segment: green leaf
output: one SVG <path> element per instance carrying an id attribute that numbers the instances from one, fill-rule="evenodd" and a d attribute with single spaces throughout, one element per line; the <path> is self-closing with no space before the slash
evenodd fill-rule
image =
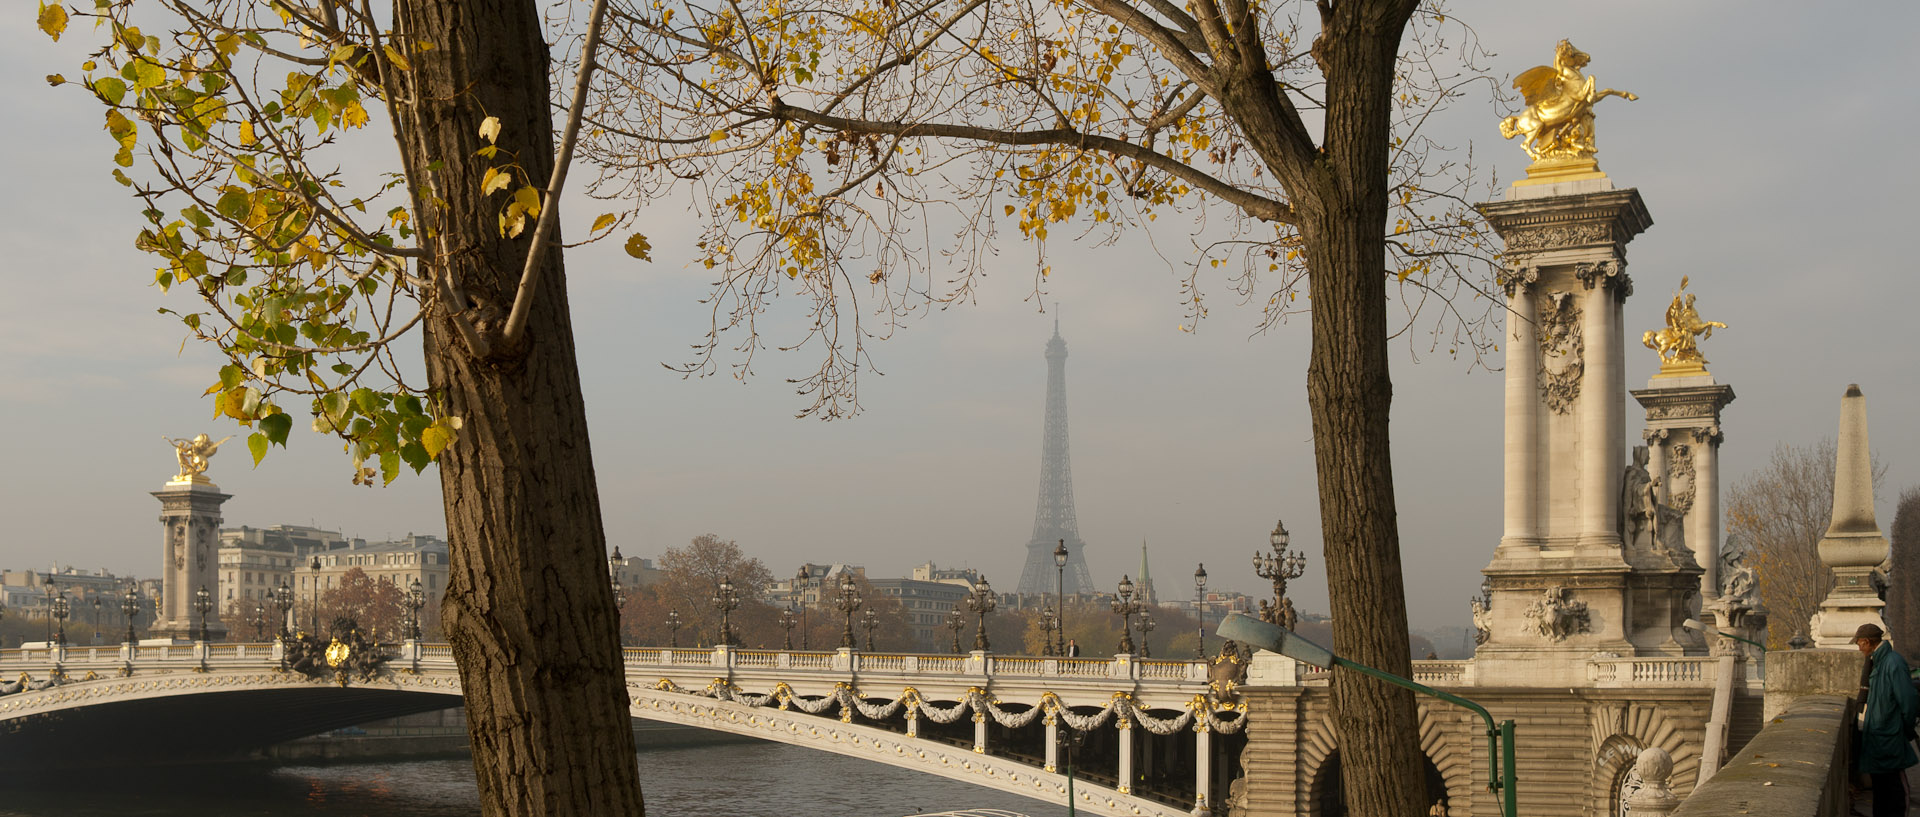
<path id="1" fill-rule="evenodd" d="M 291 416 L 283 412 L 278 412 L 264 417 L 260 422 L 261 429 L 269 441 L 285 446 L 292 423 Z"/>
<path id="2" fill-rule="evenodd" d="M 389 450 L 381 453 L 380 460 L 383 480 L 383 484 L 389 484 L 399 476 L 400 457 L 397 450 Z"/>
<path id="3" fill-rule="evenodd" d="M 422 472 L 432 460 L 422 445 L 410 442 L 400 448 L 399 454 L 403 460 L 418 473 Z"/>
<path id="4" fill-rule="evenodd" d="M 269 440 L 264 433 L 256 432 L 248 436 L 247 443 L 255 468 L 262 461 L 268 450 Z"/>
<path id="5" fill-rule="evenodd" d="M 321 400 L 322 410 L 335 427 L 345 422 L 348 405 L 348 397 L 344 394 L 336 392 L 325 395 Z"/>
<path id="6" fill-rule="evenodd" d="M 221 390 L 231 390 L 244 382 L 246 373 L 244 369 L 233 363 L 222 367 L 220 371 Z"/>

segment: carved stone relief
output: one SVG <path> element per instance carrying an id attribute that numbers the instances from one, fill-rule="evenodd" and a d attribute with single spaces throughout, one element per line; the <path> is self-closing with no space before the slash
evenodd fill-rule
<path id="1" fill-rule="evenodd" d="M 1612 240 L 1608 223 L 1600 222 L 1552 225 L 1540 228 L 1519 231 L 1505 237 L 1507 251 L 1524 251 L 1596 243 Z"/>
<path id="2" fill-rule="evenodd" d="M 1536 265 L 1514 264 L 1509 264 L 1505 272 L 1500 275 L 1498 281 L 1510 300 L 1518 294 L 1530 291 L 1539 278 L 1539 269 Z"/>
<path id="3" fill-rule="evenodd" d="M 1611 289 L 1617 300 L 1623 300 L 1632 294 L 1631 279 L 1624 273 L 1624 263 L 1617 261 L 1577 262 L 1574 271 L 1575 277 L 1581 281 L 1586 289 L 1591 290 L 1596 288 Z"/>
<path id="4" fill-rule="evenodd" d="M 1539 598 L 1530 604 L 1525 616 L 1531 623 L 1536 633 L 1550 642 L 1559 642 L 1574 634 L 1590 632 L 1589 612 L 1585 602 L 1571 600 L 1568 589 L 1556 584 L 1546 589 Z"/>
<path id="5" fill-rule="evenodd" d="M 1584 338 L 1581 326 L 1581 311 L 1571 292 L 1547 292 L 1542 296 L 1538 311 L 1541 359 L 1541 394 L 1550 410 L 1557 414 L 1567 414 L 1578 397 L 1584 370 Z"/>
<path id="6" fill-rule="evenodd" d="M 176 569 L 184 569 L 186 562 L 186 526 L 177 524 L 172 531 L 171 542 L 172 560 Z"/>
<path id="7" fill-rule="evenodd" d="M 1667 462 L 1669 499 L 1669 504 L 1677 511 L 1683 514 L 1689 512 L 1695 502 L 1697 473 L 1691 445 L 1682 443 L 1673 445 Z"/>

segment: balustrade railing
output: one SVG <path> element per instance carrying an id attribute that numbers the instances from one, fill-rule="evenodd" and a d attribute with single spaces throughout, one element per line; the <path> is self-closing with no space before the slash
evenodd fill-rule
<path id="1" fill-rule="evenodd" d="M 1716 681 L 1717 659 L 1710 657 L 1687 657 L 1667 658 L 1636 657 L 1632 658 L 1596 658 L 1589 661 L 1589 678 L 1596 686 L 1637 686 L 1656 685 L 1679 686 L 1710 686 Z"/>

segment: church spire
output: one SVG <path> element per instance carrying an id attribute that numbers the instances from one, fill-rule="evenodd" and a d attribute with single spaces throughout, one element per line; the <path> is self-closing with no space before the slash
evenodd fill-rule
<path id="1" fill-rule="evenodd" d="M 1149 569 L 1147 540 L 1143 537 L 1141 549 L 1141 561 L 1138 574 L 1140 578 L 1138 583 L 1139 591 L 1139 597 L 1149 605 L 1158 605 L 1159 601 L 1153 585 Z"/>

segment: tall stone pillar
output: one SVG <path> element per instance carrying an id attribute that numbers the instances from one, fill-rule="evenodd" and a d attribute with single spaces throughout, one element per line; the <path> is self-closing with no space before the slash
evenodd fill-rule
<path id="1" fill-rule="evenodd" d="M 1858 385 L 1850 385 L 1843 398 L 1839 427 L 1831 525 L 1817 547 L 1821 562 L 1833 570 L 1835 584 L 1809 625 L 1817 647 L 1828 649 L 1848 649 L 1857 626 L 1869 623 L 1885 628 L 1881 613 L 1884 604 L 1870 585 L 1870 573 L 1888 557 L 1889 543 L 1878 528 L 1875 511 L 1864 396 Z"/>
<path id="2" fill-rule="evenodd" d="M 177 478 L 166 483 L 162 490 L 151 493 L 163 504 L 159 520 L 163 528 L 162 598 L 158 617 L 151 629 L 153 636 L 189 640 L 199 636 L 200 618 L 194 606 L 195 592 L 204 586 L 213 597 L 214 607 L 207 617 L 208 641 L 225 640 L 226 626 L 218 619 L 224 605 L 218 579 L 218 531 L 222 523 L 221 506 L 229 497 L 202 474 L 194 474 L 186 479 Z"/>
<path id="3" fill-rule="evenodd" d="M 1687 618 L 1698 617 L 1702 601 L 1710 607 L 1720 594 L 1719 446 L 1722 439 L 1721 410 L 1734 399 L 1733 390 L 1699 367 L 1675 376 L 1672 365 L 1665 364 L 1644 389 L 1631 392 L 1645 410 L 1645 428 L 1642 434 L 1649 452 L 1647 467 L 1649 499 L 1623 510 L 1629 559 L 1635 566 L 1635 598 L 1641 623 L 1632 638 L 1641 652 L 1694 654 L 1711 647 L 1699 635 L 1677 626 Z"/>
<path id="4" fill-rule="evenodd" d="M 1622 305 L 1633 289 L 1625 270 L 1625 245 L 1652 224 L 1637 190 L 1615 190 L 1602 173 L 1597 178 L 1516 186 L 1505 199 L 1478 207 L 1506 243 L 1507 270 L 1501 282 L 1508 296 L 1507 369 L 1505 380 L 1505 521 L 1502 540 L 1486 570 L 1493 597 L 1488 639 L 1475 653 L 1482 670 L 1506 677 L 1499 665 L 1511 661 L 1513 673 L 1547 685 L 1586 682 L 1583 659 L 1597 652 L 1633 653 L 1628 637 L 1628 564 L 1622 552 L 1619 513 L 1625 451 Z"/>

